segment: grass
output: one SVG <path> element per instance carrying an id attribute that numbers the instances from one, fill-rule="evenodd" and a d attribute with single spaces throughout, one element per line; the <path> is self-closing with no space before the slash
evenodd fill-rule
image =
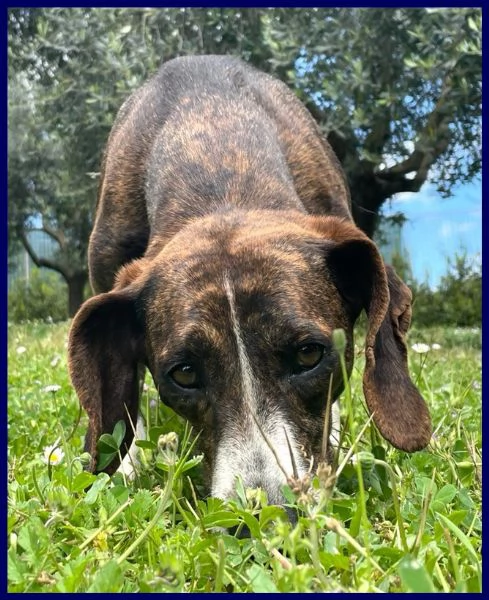
<path id="1" fill-rule="evenodd" d="M 286 489 L 288 501 L 300 507 L 299 523 L 291 526 L 282 507 L 268 506 L 262 492 L 238 489 L 238 500 L 228 503 L 202 496 L 199 464 L 188 428 L 156 399 L 156 393 L 149 381 L 142 400 L 150 425 L 143 451 L 144 464 L 135 482 L 125 481 L 121 474 L 93 476 L 83 470 L 83 437 L 87 424 L 68 379 L 66 361 L 67 325 L 30 324 L 9 325 L 8 486 L 8 588 L 10 592 L 251 592 L 353 591 L 372 592 L 481 591 L 481 335 L 478 329 L 411 330 L 408 344 L 422 343 L 431 348 L 425 354 L 410 353 L 410 372 L 430 406 L 435 430 L 429 449 L 411 455 L 398 451 L 382 441 L 372 424 L 361 431 L 367 420 L 361 389 L 362 360 L 360 347 L 351 383 L 352 413 L 347 415 L 345 400 L 342 405 L 342 422 L 346 431 L 337 471 L 323 466 L 309 487 L 298 481 L 295 489 Z M 229 532 L 246 526 L 252 535 L 244 539 Z"/>

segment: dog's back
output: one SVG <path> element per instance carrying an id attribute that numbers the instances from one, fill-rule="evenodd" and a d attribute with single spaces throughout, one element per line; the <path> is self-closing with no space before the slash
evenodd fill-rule
<path id="1" fill-rule="evenodd" d="M 153 78 L 127 100 L 120 110 L 108 142 L 102 169 L 95 225 L 90 242 L 89 259 L 92 287 L 99 292 L 111 289 L 117 270 L 128 261 L 143 255 L 152 236 L 168 239 L 190 218 L 232 206 L 246 208 L 292 208 L 314 214 L 334 215 L 351 219 L 347 186 L 335 155 L 320 133 L 314 120 L 292 92 L 281 82 L 247 65 L 239 59 L 225 56 L 180 57 L 164 64 Z"/>

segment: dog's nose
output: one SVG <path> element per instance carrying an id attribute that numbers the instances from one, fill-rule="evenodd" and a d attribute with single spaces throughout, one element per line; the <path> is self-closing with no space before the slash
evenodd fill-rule
<path id="1" fill-rule="evenodd" d="M 228 529 L 230 535 L 232 535 L 240 539 L 245 539 L 251 537 L 251 533 L 247 525 L 239 526 L 233 526 Z M 296 525 L 298 521 L 297 511 L 296 507 L 284 506 L 284 509 L 290 522 L 292 526 Z"/>
<path id="2" fill-rule="evenodd" d="M 245 525 L 242 527 L 238 526 L 234 526 L 229 528 L 228 530 L 229 534 L 238 538 L 239 539 L 244 539 L 249 538 L 251 537 L 251 533 L 248 527 L 248 526 Z"/>
<path id="3" fill-rule="evenodd" d="M 296 525 L 298 521 L 297 508 L 295 507 L 285 506 L 287 507 L 284 507 L 290 522 L 291 522 L 292 527 Z"/>

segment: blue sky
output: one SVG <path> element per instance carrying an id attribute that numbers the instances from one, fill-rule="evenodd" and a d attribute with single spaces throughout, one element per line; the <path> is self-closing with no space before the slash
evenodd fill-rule
<path id="1" fill-rule="evenodd" d="M 482 185 L 479 179 L 468 184 L 456 186 L 453 191 L 453 196 L 449 198 L 442 198 L 432 183 L 426 183 L 419 193 L 405 193 L 397 195 L 384 209 L 385 214 L 401 212 L 409 219 L 404 225 L 402 235 L 403 244 L 409 254 L 414 277 L 419 281 L 428 281 L 431 287 L 436 286 L 447 270 L 447 257 L 451 257 L 465 249 L 469 257 L 482 252 Z"/>

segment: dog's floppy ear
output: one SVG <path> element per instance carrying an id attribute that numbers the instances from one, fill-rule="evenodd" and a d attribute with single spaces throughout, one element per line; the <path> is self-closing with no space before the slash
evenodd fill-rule
<path id="1" fill-rule="evenodd" d="M 112 433 L 116 423 L 120 420 L 125 420 L 127 432 L 120 448 L 122 457 L 125 455 L 134 437 L 133 429 L 136 425 L 139 399 L 139 374 L 145 359 L 144 330 L 137 313 L 137 299 L 138 293 L 133 285 L 122 289 L 100 294 L 87 300 L 78 311 L 70 328 L 68 347 L 69 370 L 71 379 L 81 404 L 88 414 L 89 424 L 85 442 L 85 450 L 90 453 L 92 460 L 89 467 L 91 471 L 97 471 L 97 441 L 102 433 Z M 119 462 L 117 457 L 103 470 L 111 474 L 118 468 Z"/>
<path id="2" fill-rule="evenodd" d="M 365 308 L 368 318 L 368 327 L 365 352 L 366 358 L 363 387 L 367 405 L 381 434 L 394 446 L 405 451 L 412 452 L 423 448 L 429 443 L 432 431 L 430 415 L 425 402 L 409 377 L 407 359 L 407 350 L 404 337 L 410 324 L 411 314 L 411 291 L 399 278 L 391 267 L 386 267 L 374 243 L 357 228 L 347 223 L 338 222 L 332 227 L 331 236 L 332 243 L 327 251 L 327 260 L 332 277 L 340 292 L 356 314 Z"/>

